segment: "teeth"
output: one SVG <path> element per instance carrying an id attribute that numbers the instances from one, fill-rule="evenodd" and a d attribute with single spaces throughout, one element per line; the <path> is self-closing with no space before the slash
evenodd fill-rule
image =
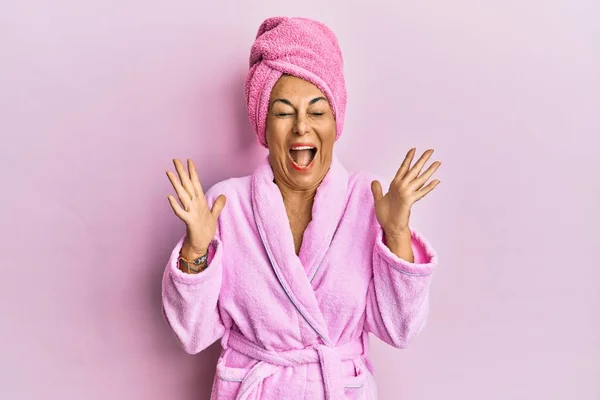
<path id="1" fill-rule="evenodd" d="M 292 150 L 310 150 L 314 149 L 314 147 L 308 146 L 297 146 L 299 147 L 294 147 L 290 149 Z"/>

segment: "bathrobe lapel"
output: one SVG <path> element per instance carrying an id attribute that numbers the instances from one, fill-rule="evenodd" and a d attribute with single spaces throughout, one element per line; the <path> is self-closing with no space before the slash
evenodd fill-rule
<path id="1" fill-rule="evenodd" d="M 305 231 L 299 256 L 295 255 L 294 243 L 281 193 L 277 185 L 273 182 L 274 176 L 267 159 L 257 168 L 252 177 L 252 206 L 257 228 L 276 275 L 287 296 L 307 322 L 321 337 L 325 343 L 330 344 L 326 322 L 320 309 L 311 283 L 329 247 L 341 217 L 345 204 L 348 179 L 348 173 L 334 156 L 331 167 L 316 192 L 312 213 L 312 219 Z"/>

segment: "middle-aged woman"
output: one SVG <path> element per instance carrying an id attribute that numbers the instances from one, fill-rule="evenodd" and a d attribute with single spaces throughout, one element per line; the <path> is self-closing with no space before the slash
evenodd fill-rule
<path id="1" fill-rule="evenodd" d="M 167 197 L 176 215 L 186 223 L 186 233 L 176 245 L 164 273 L 162 298 L 165 318 L 187 353 L 196 354 L 220 338 L 223 349 L 218 361 L 211 399 L 376 399 L 377 393 L 368 354 L 368 332 L 395 347 L 404 348 L 424 326 L 428 311 L 430 281 L 438 257 L 426 241 L 408 225 L 412 204 L 433 190 L 440 181 L 430 179 L 441 163 L 435 162 L 423 169 L 433 150 L 426 151 L 413 165 L 415 149 L 409 151 L 384 196 L 379 179 L 365 173 L 349 173 L 335 157 L 333 147 L 342 132 L 346 100 L 342 57 L 335 34 L 322 23 L 304 18 L 276 17 L 263 21 L 251 50 L 250 68 L 246 81 L 247 112 L 260 143 L 269 149 L 268 157 L 250 176 L 227 179 L 203 193 L 194 164 L 188 160 L 187 171 L 179 160 L 174 160 L 177 174 L 166 172 L 182 205 L 172 196 Z"/>

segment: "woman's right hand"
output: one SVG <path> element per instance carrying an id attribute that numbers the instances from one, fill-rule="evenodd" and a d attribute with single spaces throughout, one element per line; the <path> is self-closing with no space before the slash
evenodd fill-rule
<path id="1" fill-rule="evenodd" d="M 226 197 L 219 194 L 210 210 L 200 183 L 194 163 L 189 159 L 187 160 L 189 173 L 187 173 L 182 163 L 177 159 L 173 160 L 179 179 L 172 171 L 167 171 L 167 175 L 175 190 L 182 205 L 181 207 L 173 195 L 167 196 L 174 213 L 186 224 L 186 239 L 184 245 L 191 253 L 201 255 L 206 253 L 211 242 L 215 235 L 217 224 L 217 220 L 226 203 Z"/>

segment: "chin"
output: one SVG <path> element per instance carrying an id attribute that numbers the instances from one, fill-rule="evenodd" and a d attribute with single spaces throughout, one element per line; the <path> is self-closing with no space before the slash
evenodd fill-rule
<path id="1" fill-rule="evenodd" d="M 306 188 L 310 188 L 320 183 L 326 174 L 329 166 L 325 167 L 324 161 L 316 157 L 305 167 L 299 167 L 292 162 L 288 162 L 288 172 L 291 179 L 297 183 L 299 187 Z"/>

